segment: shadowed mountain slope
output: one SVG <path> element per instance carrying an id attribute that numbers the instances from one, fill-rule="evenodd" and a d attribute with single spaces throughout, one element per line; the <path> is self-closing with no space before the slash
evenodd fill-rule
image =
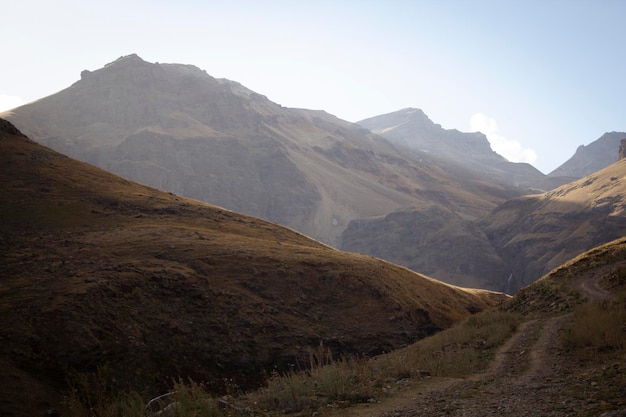
<path id="1" fill-rule="evenodd" d="M 510 272 L 506 264 L 497 254 L 484 232 L 472 221 L 463 218 L 440 206 L 432 205 L 425 207 L 414 207 L 401 209 L 381 217 L 352 221 L 342 235 L 343 239 L 340 248 L 343 250 L 376 256 L 456 285 L 503 291 Z"/>
<path id="2" fill-rule="evenodd" d="M 579 180 L 542 194 L 536 194 L 511 199 L 477 221 L 470 221 L 440 207 L 424 206 L 398 210 L 385 216 L 352 221 L 344 233 L 340 249 L 381 257 L 451 283 L 513 293 L 569 259 L 598 245 L 626 235 L 626 160 L 621 160 L 605 169 Z"/>
<path id="3" fill-rule="evenodd" d="M 32 139 L 63 153 L 147 185 L 283 224 L 329 244 L 338 245 L 342 232 L 353 219 L 387 214 L 399 208 L 415 205 L 439 204 L 465 218 L 473 219 L 484 215 L 508 198 L 521 195 L 523 191 L 509 183 L 495 184 L 487 178 L 479 178 L 451 168 L 440 160 L 428 160 L 411 152 L 400 151 L 386 140 L 357 125 L 343 121 L 322 111 L 285 108 L 235 82 L 211 77 L 204 71 L 189 65 L 147 63 L 134 54 L 119 59 L 95 71 L 83 71 L 81 79 L 65 90 L 14 110 L 5 116 Z M 503 163 L 502 158 L 491 152 L 491 158 Z M 485 147 L 485 140 L 476 144 Z"/>
<path id="4" fill-rule="evenodd" d="M 602 169 L 612 164 L 618 160 L 617 156 L 620 145 L 622 139 L 626 139 L 626 132 L 610 132 L 604 134 L 598 139 L 586 146 L 582 145 L 578 147 L 574 155 L 564 163 L 549 174 L 550 177 L 569 177 L 573 179 L 578 179 L 584 177 Z"/>
<path id="5" fill-rule="evenodd" d="M 263 372 L 306 361 L 308 349 L 322 342 L 336 353 L 374 354 L 410 343 L 454 323 L 470 313 L 501 302 L 502 295 L 453 287 L 374 258 L 339 252 L 291 230 L 275 224 L 137 184 L 55 152 L 24 137 L 9 123 L 0 119 L 0 214 L 3 218 L 0 229 L 0 415 L 39 415 L 59 399 L 69 373 L 105 371 L 121 390 L 130 387 L 154 394 L 170 385 L 172 378 L 190 376 L 217 389 L 224 378 L 232 378 L 244 388 L 257 385 Z"/>

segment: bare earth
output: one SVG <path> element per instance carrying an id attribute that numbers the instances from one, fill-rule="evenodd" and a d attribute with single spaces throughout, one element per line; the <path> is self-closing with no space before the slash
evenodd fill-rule
<path id="1" fill-rule="evenodd" d="M 603 376 L 626 372 L 624 360 L 598 369 L 587 369 L 584 364 L 573 363 L 563 354 L 557 336 L 572 317 L 570 313 L 554 317 L 527 321 L 520 325 L 515 335 L 500 349 L 488 370 L 465 379 L 426 378 L 407 387 L 401 392 L 382 403 L 364 406 L 346 412 L 351 417 L 409 417 L 426 416 L 430 417 L 449 416 L 467 417 L 538 416 L 626 416 L 626 399 L 605 401 L 601 394 L 607 387 L 603 384 L 609 384 Z M 611 295 L 599 285 L 598 278 L 592 276 L 577 282 L 576 287 L 591 300 L 602 300 Z M 626 387 L 617 388 L 626 394 Z M 603 410 L 623 410 L 605 412 Z"/>

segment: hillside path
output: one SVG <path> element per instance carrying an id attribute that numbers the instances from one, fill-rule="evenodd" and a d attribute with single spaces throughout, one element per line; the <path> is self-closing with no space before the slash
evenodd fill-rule
<path id="1" fill-rule="evenodd" d="M 527 321 L 521 324 L 516 332 L 499 350 L 487 370 L 464 379 L 427 378 L 419 381 L 410 389 L 379 404 L 365 406 L 346 413 L 349 417 L 492 417 L 512 416 L 523 417 L 546 416 L 550 417 L 581 416 L 595 416 L 590 412 L 597 404 L 592 389 L 600 389 L 597 382 L 568 378 L 568 364 L 559 347 L 559 334 L 573 314 L 569 314 Z M 599 274 L 575 282 L 576 288 L 590 300 L 602 300 L 611 295 L 599 285 Z"/>

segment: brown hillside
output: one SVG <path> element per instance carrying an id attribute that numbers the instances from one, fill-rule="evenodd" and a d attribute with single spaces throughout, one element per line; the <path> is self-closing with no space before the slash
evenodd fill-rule
<path id="1" fill-rule="evenodd" d="M 479 222 L 494 247 L 502 259 L 509 264 L 512 272 L 512 291 L 527 285 L 568 260 L 594 247 L 626 235 L 626 161 L 622 160 L 598 172 L 543 194 L 527 196 L 508 201 Z"/>
<path id="2" fill-rule="evenodd" d="M 245 387 L 257 384 L 262 371 L 303 363 L 308 348 L 322 342 L 336 352 L 374 354 L 401 346 L 448 326 L 471 313 L 500 302 L 502 295 L 449 286 L 377 259 L 339 252 L 286 228 L 268 222 L 142 186 L 67 157 L 39 145 L 18 133 L 7 121 L 0 122 L 0 214 L 3 220 L 0 230 L 0 415 L 36 415 L 59 399 L 69 371 L 92 372 L 102 368 L 120 389 L 133 387 L 153 393 L 168 386 L 178 376 L 204 380 L 216 389 L 226 377 Z"/>

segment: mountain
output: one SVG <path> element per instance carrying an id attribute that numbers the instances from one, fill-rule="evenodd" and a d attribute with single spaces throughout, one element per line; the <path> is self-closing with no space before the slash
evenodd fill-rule
<path id="1" fill-rule="evenodd" d="M 282 226 L 138 184 L 63 155 L 26 138 L 8 121 L 0 120 L 0 216 L 0 362 L 0 414 L 4 416 L 39 415 L 62 399 L 69 378 L 100 376 L 121 391 L 130 387 L 150 395 L 169 387 L 173 379 L 191 377 L 217 390 L 227 377 L 245 389 L 259 384 L 264 374 L 307 362 L 308 350 L 322 343 L 337 355 L 348 353 L 371 355 L 397 348 L 451 325 L 470 314 L 502 302 L 502 294 L 453 287 L 372 257 L 340 252 Z"/>
<path id="2" fill-rule="evenodd" d="M 352 221 L 342 235 L 341 250 L 363 253 L 382 258 L 455 285 L 504 291 L 506 281 L 510 274 L 509 268 L 493 248 L 487 236 L 475 222 L 461 217 L 451 211 L 435 204 L 425 207 L 413 207 L 397 210 L 385 216 Z"/>
<path id="3" fill-rule="evenodd" d="M 83 71 L 80 80 L 63 91 L 13 110 L 4 115 L 31 138 L 60 152 L 147 185 L 282 224 L 334 246 L 338 246 L 343 231 L 351 220 L 384 215 L 402 207 L 436 203 L 467 219 L 479 218 L 509 198 L 524 194 L 527 190 L 508 181 L 494 184 L 489 175 L 476 176 L 440 160 L 431 160 L 418 153 L 402 150 L 362 127 L 339 119 L 322 111 L 285 108 L 233 81 L 214 78 L 192 65 L 150 63 L 130 54 L 94 71 Z M 528 166 L 509 164 L 491 151 L 490 160 L 508 167 L 502 177 L 524 178 L 542 175 Z M 467 146 L 479 146 L 482 153 L 488 153 L 488 143 L 475 134 L 462 137 L 477 139 Z"/>
<path id="4" fill-rule="evenodd" d="M 421 109 L 407 108 L 398 111 L 362 120 L 358 124 L 384 137 L 401 148 L 418 152 L 422 159 L 441 164 L 447 171 L 456 173 L 460 177 L 467 177 L 526 188 L 530 191 L 537 189 L 549 190 L 568 181 L 556 176 L 548 178 L 529 164 L 510 162 L 492 150 L 486 136 L 480 132 L 470 133 L 461 132 L 455 129 L 444 129 L 438 124 L 433 123 Z"/>
<path id="5" fill-rule="evenodd" d="M 400 209 L 386 215 L 352 221 L 342 235 L 341 249 L 377 256 L 456 285 L 484 288 L 512 294 L 569 259 L 598 245 L 626 235 L 626 160 L 622 160 L 585 178 L 566 184 L 544 193 L 512 198 L 481 218 L 475 220 L 465 219 L 439 206 L 417 206 Z"/>
<path id="6" fill-rule="evenodd" d="M 573 179 L 578 179 L 584 177 L 602 169 L 616 162 L 621 140 L 626 138 L 626 132 L 609 132 L 604 134 L 599 138 L 586 146 L 582 145 L 578 147 L 574 155 L 564 163 L 548 174 L 551 177 L 569 177 Z"/>
<path id="7" fill-rule="evenodd" d="M 510 292 L 514 291 L 536 280 L 549 271 L 581 253 L 601 244 L 621 237 L 626 236 L 626 160 L 622 159 L 606 168 L 583 178 L 542 194 L 525 196 L 507 201 L 477 223 L 487 236 L 495 250 L 511 269 Z"/>

